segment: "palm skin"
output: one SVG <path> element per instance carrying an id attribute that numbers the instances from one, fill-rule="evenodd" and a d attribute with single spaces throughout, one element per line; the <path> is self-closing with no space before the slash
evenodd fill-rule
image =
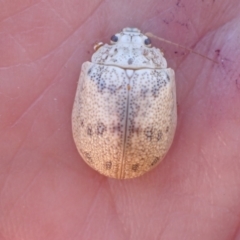
<path id="1" fill-rule="evenodd" d="M 0 240 L 39 240 L 117 239 L 206 240 L 219 240 L 240 239 L 240 136 L 240 72 L 239 68 L 240 4 L 238 0 L 222 1 L 192 1 L 188 0 L 176 1 L 97 1 L 65 0 L 33 1 L 22 0 L 1 2 L 0 47 L 0 142 Z M 136 26 L 144 32 L 151 32 L 156 35 L 190 48 L 217 61 L 218 65 L 205 58 L 168 44 L 152 39 L 153 44 L 163 50 L 170 67 L 175 69 L 176 75 L 178 110 L 178 123 L 176 135 L 172 146 L 164 161 L 153 170 L 142 177 L 130 180 L 115 180 L 104 177 L 88 167 L 81 159 L 74 144 L 71 133 L 71 111 L 81 64 L 91 58 L 93 44 L 98 41 L 109 42 L 109 37 L 127 26 Z"/>

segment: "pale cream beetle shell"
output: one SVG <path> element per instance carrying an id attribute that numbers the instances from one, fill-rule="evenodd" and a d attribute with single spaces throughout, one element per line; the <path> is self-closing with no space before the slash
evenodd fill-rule
<path id="1" fill-rule="evenodd" d="M 151 46 L 148 37 L 143 34 L 137 28 L 124 28 L 121 33 L 115 34 L 112 38 L 111 45 L 105 44 L 99 47 L 92 57 L 92 61 L 83 63 L 74 103 L 72 115 L 72 123 L 73 137 L 77 148 L 84 161 L 94 169 L 104 175 L 109 177 L 121 179 L 132 178 L 137 177 L 147 172 L 157 165 L 164 157 L 172 144 L 177 122 L 175 80 L 174 71 L 167 67 L 167 63 L 160 50 Z"/>

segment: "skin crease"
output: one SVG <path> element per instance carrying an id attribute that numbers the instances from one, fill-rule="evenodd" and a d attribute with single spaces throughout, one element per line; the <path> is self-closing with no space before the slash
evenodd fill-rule
<path id="1" fill-rule="evenodd" d="M 240 32 L 240 2 L 236 0 L 203 1 L 177 0 L 123 1 L 39 0 L 15 0 L 0 2 L 0 146 L 0 240 L 49 240 L 109 239 L 120 240 L 124 239 L 199 240 L 219 240 L 240 239 L 240 102 L 240 72 L 239 68 L 240 54 L 239 46 Z M 90 60 L 93 44 L 97 41 L 109 42 L 110 36 L 128 26 L 138 27 L 144 32 L 151 32 L 156 35 L 190 48 L 219 62 L 218 64 L 174 46 L 152 39 L 153 45 L 163 49 L 169 66 L 176 71 L 178 111 L 178 125 L 173 145 L 163 162 L 150 172 L 139 178 L 124 181 L 111 179 L 102 176 L 90 168 L 81 160 L 73 141 L 71 131 L 71 112 L 81 65 L 85 61 Z"/>

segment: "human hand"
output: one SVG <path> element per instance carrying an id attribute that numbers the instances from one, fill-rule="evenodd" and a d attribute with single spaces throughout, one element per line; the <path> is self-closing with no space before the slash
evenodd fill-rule
<path id="1" fill-rule="evenodd" d="M 240 4 L 237 0 L 223 1 L 193 1 L 187 0 L 177 1 L 83 1 L 79 0 L 61 1 L 30 1 L 21 0 L 0 3 L 1 17 L 0 31 L 1 35 L 0 56 L 0 134 L 0 239 L 48 240 L 109 239 L 113 240 L 132 239 L 219 240 L 240 239 L 239 225 L 240 203 L 240 149 L 240 71 L 238 66 L 240 61 L 239 46 L 239 18 Z M 158 36 L 191 48 L 219 62 L 215 64 L 207 59 L 168 44 L 152 39 L 153 45 L 163 50 L 169 66 L 175 70 L 176 74 L 178 109 L 178 123 L 176 135 L 172 147 L 164 160 L 153 170 L 142 177 L 130 180 L 120 180 L 110 179 L 100 175 L 86 165 L 79 155 L 73 142 L 71 131 L 71 112 L 81 65 L 85 60 L 90 60 L 93 44 L 98 41 L 109 42 L 110 36 L 127 26 L 137 27 L 144 32 L 151 32 Z"/>

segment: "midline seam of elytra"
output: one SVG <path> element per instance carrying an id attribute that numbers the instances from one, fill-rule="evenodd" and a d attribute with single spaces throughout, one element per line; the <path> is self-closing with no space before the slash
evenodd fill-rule
<path id="1" fill-rule="evenodd" d="M 134 68 L 130 67 L 122 67 L 118 65 L 111 64 L 107 64 L 97 63 L 92 62 L 90 63 L 95 64 L 103 66 L 109 66 L 118 67 L 122 69 L 130 69 L 134 70 L 145 69 L 170 69 L 168 68 L 153 67 L 151 67 L 147 66 L 149 67 L 138 67 Z"/>

